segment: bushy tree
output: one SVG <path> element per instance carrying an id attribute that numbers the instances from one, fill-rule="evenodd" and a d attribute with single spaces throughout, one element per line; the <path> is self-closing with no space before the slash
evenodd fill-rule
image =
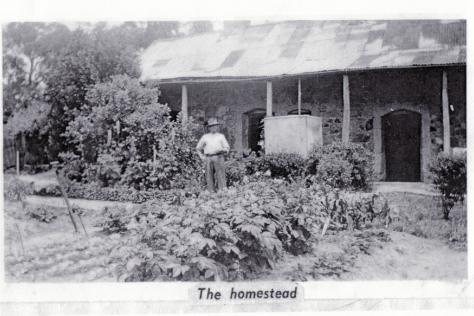
<path id="1" fill-rule="evenodd" d="M 454 155 L 450 155 L 441 153 L 431 162 L 430 169 L 433 179 L 433 183 L 441 194 L 442 201 L 443 215 L 444 219 L 448 220 L 450 212 L 455 203 L 459 201 L 463 202 L 467 191 L 466 154 L 462 153 Z"/>
<path id="2" fill-rule="evenodd" d="M 126 74 L 133 77 L 138 77 L 139 73 L 137 57 L 137 53 L 134 48 L 119 38 L 119 34 L 110 34 L 102 25 L 98 25 L 91 33 L 87 33 L 81 29 L 74 31 L 70 39 L 57 58 L 57 65 L 48 77 L 46 94 L 49 102 L 52 106 L 50 118 L 50 142 L 51 156 L 55 157 L 60 151 L 68 150 L 67 143 L 62 135 L 69 123 L 79 114 L 86 102 L 87 91 L 94 85 L 104 81 L 116 74 Z"/>
<path id="3" fill-rule="evenodd" d="M 142 85 L 138 80 L 124 75 L 112 76 L 110 82 L 98 83 L 89 90 L 86 97 L 87 105 L 83 107 L 83 111 L 68 126 L 65 135 L 74 146 L 75 154 L 82 158 L 91 173 L 87 176 L 89 181 L 98 180 L 105 186 L 113 185 L 119 182 L 136 187 L 137 189 L 155 187 L 164 189 L 183 185 L 182 181 L 190 180 L 195 177 L 199 162 L 195 152 L 196 134 L 197 125 L 191 122 L 182 125 L 179 119 L 176 123 L 170 119 L 168 106 L 158 103 L 159 92 L 158 87 Z M 153 161 L 154 153 L 153 147 L 156 151 L 154 165 Z M 109 139 L 108 133 L 114 135 Z"/>

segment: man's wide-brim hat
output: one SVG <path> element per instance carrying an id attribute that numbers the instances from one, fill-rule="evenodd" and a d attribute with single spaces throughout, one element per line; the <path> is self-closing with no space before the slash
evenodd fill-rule
<path id="1" fill-rule="evenodd" d="M 218 118 L 210 118 L 207 123 L 207 125 L 208 127 L 217 125 L 221 125 L 221 123 L 216 119 Z"/>

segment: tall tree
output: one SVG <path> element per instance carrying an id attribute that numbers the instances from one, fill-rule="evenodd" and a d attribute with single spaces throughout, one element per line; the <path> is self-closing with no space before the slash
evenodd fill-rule
<path id="1" fill-rule="evenodd" d="M 5 26 L 3 30 L 3 63 L 4 75 L 3 79 L 4 103 L 4 121 L 15 111 L 28 107 L 32 100 L 36 99 L 40 99 L 45 86 L 45 76 L 49 69 L 54 57 L 61 48 L 64 39 L 68 37 L 70 32 L 64 25 L 57 23 L 10 23 Z"/>
<path id="2" fill-rule="evenodd" d="M 60 152 L 68 149 L 67 141 L 62 135 L 68 125 L 81 110 L 86 110 L 88 106 L 85 97 L 89 88 L 97 83 L 107 81 L 112 75 L 123 74 L 133 77 L 139 77 L 138 57 L 136 49 L 122 38 L 120 32 L 108 29 L 101 23 L 89 33 L 79 29 L 73 32 L 70 38 L 55 61 L 55 66 L 47 80 L 46 98 L 51 105 L 50 134 L 50 154 L 52 158 L 56 157 Z"/>

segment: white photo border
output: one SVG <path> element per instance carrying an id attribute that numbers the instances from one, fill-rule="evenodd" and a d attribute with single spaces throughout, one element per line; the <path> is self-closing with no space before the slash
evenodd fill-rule
<path id="1" fill-rule="evenodd" d="M 226 304 L 200 305 L 191 300 L 190 292 L 202 283 L 186 282 L 144 283 L 6 283 L 4 279 L 4 233 L 0 238 L 0 306 L 6 310 L 23 311 L 27 314 L 63 310 L 72 313 L 78 309 L 85 313 L 117 310 L 127 313 L 158 311 L 168 312 L 245 311 L 297 311 L 320 310 L 409 309 L 474 308 L 474 277 L 472 208 L 470 198 L 473 194 L 472 168 L 468 167 L 468 280 L 458 281 L 366 281 L 296 282 L 304 290 L 304 298 L 291 303 L 253 303 L 233 305 Z M 472 51 L 469 35 L 474 34 L 471 13 L 474 9 L 471 1 L 424 1 L 403 0 L 393 1 L 316 1 L 250 0 L 232 1 L 206 0 L 194 1 L 97 0 L 68 1 L 54 0 L 18 0 L 0 4 L 0 20 L 2 24 L 14 21 L 74 21 L 175 20 L 212 20 L 243 19 L 287 20 L 302 19 L 440 19 L 467 19 L 468 48 L 467 77 L 467 105 L 474 103 L 471 85 L 473 69 L 470 60 Z M 227 287 L 233 284 L 272 286 L 276 284 L 297 284 L 293 282 L 256 282 L 239 283 L 205 283 L 204 286 L 217 287 Z M 467 106 L 467 125 L 474 121 L 472 108 Z M 0 198 L 1 202 L 0 229 L 3 233 L 3 193 Z M 473 137 L 473 129 L 467 128 L 468 143 Z M 472 147 L 468 144 L 468 162 L 472 161 Z M 0 187 L 3 191 L 3 181 L 0 181 Z M 0 158 L 2 164 L 3 154 Z"/>

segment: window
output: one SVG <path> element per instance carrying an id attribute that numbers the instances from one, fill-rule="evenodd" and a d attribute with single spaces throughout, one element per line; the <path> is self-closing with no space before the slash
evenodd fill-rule
<path id="1" fill-rule="evenodd" d="M 311 111 L 307 109 L 301 109 L 301 114 L 304 115 L 311 115 Z M 289 110 L 288 115 L 298 115 L 298 109 L 294 109 L 290 111 Z"/>

